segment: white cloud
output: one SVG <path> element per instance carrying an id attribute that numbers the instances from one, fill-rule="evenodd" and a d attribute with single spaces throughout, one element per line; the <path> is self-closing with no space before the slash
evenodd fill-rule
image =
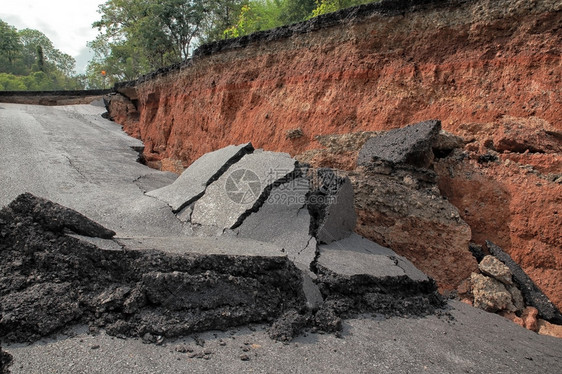
<path id="1" fill-rule="evenodd" d="M 0 19 L 14 26 L 19 30 L 26 28 L 36 29 L 44 33 L 53 43 L 56 48 L 76 58 L 79 56 L 83 58 L 87 42 L 93 40 L 97 34 L 97 30 L 91 27 L 91 24 L 99 19 L 98 5 L 105 3 L 105 0 L 53 0 L 49 1 L 39 0 L 3 0 L 0 9 Z M 77 69 L 79 73 L 84 71 Z"/>

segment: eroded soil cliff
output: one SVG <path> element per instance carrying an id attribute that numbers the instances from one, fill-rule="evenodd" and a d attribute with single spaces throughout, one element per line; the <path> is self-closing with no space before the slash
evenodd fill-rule
<path id="1" fill-rule="evenodd" d="M 457 269 L 449 267 L 446 261 L 428 263 L 424 251 L 438 252 L 448 246 L 465 247 L 470 239 L 482 245 L 487 238 L 503 247 L 525 270 L 558 307 L 562 307 L 562 267 L 560 233 L 561 179 L 561 87 L 562 3 L 553 0 L 491 1 L 430 0 L 426 1 L 387 1 L 329 15 L 304 23 L 200 48 L 192 60 L 118 87 L 109 104 L 110 114 L 127 132 L 145 141 L 144 157 L 149 165 L 179 172 L 203 154 L 228 145 L 251 141 L 256 148 L 300 154 L 314 165 L 336 167 L 358 173 L 354 161 L 363 142 L 377 132 L 432 118 L 440 119 L 444 130 L 462 137 L 466 145 L 454 156 L 438 158 L 434 164 L 440 192 L 457 208 L 459 217 L 425 219 L 423 214 L 397 222 L 358 194 L 358 231 L 408 256 L 418 267 L 435 277 L 442 289 L 456 288 L 474 264 Z M 417 238 L 433 232 L 435 241 L 426 245 Z M 379 183 L 359 178 L 354 187 Z"/>

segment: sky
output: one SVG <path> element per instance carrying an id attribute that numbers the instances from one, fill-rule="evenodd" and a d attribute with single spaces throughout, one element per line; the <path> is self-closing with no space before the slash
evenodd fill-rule
<path id="1" fill-rule="evenodd" d="M 105 0 L 1 0 L 0 11 L 0 19 L 15 27 L 19 30 L 27 28 L 39 30 L 45 34 L 53 43 L 54 47 L 76 59 L 76 73 L 84 73 L 87 64 L 91 57 L 91 53 L 87 47 L 86 43 L 95 39 L 98 30 L 91 27 L 92 23 L 100 19 L 101 15 L 97 11 L 99 5 L 105 3 Z"/>

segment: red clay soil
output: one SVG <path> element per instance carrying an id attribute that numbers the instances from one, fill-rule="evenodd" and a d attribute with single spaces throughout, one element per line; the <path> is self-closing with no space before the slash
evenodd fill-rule
<path id="1" fill-rule="evenodd" d="M 253 142 L 254 147 L 297 154 L 319 146 L 315 139 L 317 135 L 397 128 L 413 122 L 434 118 L 441 119 L 444 129 L 454 133 L 464 123 L 492 121 L 506 115 L 517 117 L 537 116 L 562 130 L 560 90 L 561 86 L 562 5 L 556 1 L 490 1 L 469 2 L 459 5 L 393 16 L 373 15 L 368 19 L 270 42 L 260 41 L 245 47 L 196 58 L 192 65 L 175 72 L 139 84 L 135 87 L 140 117 L 125 118 L 117 111 L 111 111 L 117 122 L 124 124 L 126 131 L 144 140 L 147 160 L 177 159 L 187 165 L 205 153 L 233 143 Z M 302 128 L 303 137 L 288 138 L 287 131 Z"/>
<path id="2" fill-rule="evenodd" d="M 500 121 L 489 124 L 469 124 L 459 130 L 465 138 L 474 139 L 465 148 L 470 157 L 459 163 L 446 158 L 436 164 L 436 170 L 440 176 L 439 185 L 441 191 L 458 210 L 463 220 L 471 226 L 472 240 L 481 245 L 488 239 L 506 250 L 552 301 L 557 307 L 562 308 L 562 132 L 557 132 L 546 122 L 536 118 L 522 119 L 506 117 Z M 481 155 L 495 156 L 496 161 L 482 162 Z M 501 149 L 501 154 L 495 151 Z"/>
<path id="3" fill-rule="evenodd" d="M 462 218 L 470 225 L 473 240 L 481 244 L 486 238 L 503 247 L 529 274 L 558 307 L 562 308 L 561 184 L 552 175 L 562 174 L 560 151 L 542 145 L 540 150 L 530 148 L 518 134 L 527 126 L 543 128 L 532 133 L 540 144 L 542 135 L 562 133 L 562 50 L 562 2 L 554 0 L 477 0 L 441 2 L 441 5 L 393 15 L 377 13 L 339 25 L 281 39 L 259 40 L 242 48 L 228 48 L 213 54 L 200 56 L 180 69 L 142 81 L 121 91 L 131 99 L 114 97 L 110 105 L 110 114 L 129 133 L 145 141 L 145 158 L 153 166 L 178 172 L 205 153 L 229 145 L 251 141 L 256 148 L 298 154 L 323 147 L 318 141 L 324 135 L 386 130 L 429 119 L 440 119 L 444 129 L 471 141 L 466 150 L 475 156 L 458 164 L 437 166 L 442 193 L 457 207 Z M 324 165 L 353 169 L 352 156 L 344 151 L 341 163 L 337 155 L 315 161 Z M 477 163 L 478 155 L 497 151 L 498 162 Z M 553 135 L 549 140 L 555 148 L 561 139 Z"/>

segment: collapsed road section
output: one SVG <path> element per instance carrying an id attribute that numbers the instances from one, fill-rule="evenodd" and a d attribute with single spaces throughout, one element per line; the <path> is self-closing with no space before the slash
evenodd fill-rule
<path id="1" fill-rule="evenodd" d="M 146 194 L 167 201 L 180 220 L 191 227 L 192 237 L 121 237 L 74 211 L 30 194 L 21 195 L 0 211 L 0 302 L 0 335 L 9 341 L 32 341 L 59 331 L 72 324 L 87 323 L 93 331 L 103 327 L 110 335 L 142 337 L 145 341 L 158 343 L 165 338 L 181 336 L 195 332 L 261 322 L 273 323 L 269 336 L 279 340 L 290 340 L 306 326 L 326 331 L 341 330 L 341 318 L 367 312 L 391 315 L 426 315 L 443 306 L 434 281 L 419 271 L 406 259 L 353 233 L 356 218 L 353 209 L 353 192 L 349 180 L 328 169 L 314 170 L 300 164 L 286 154 L 254 150 L 251 144 L 244 144 L 203 157 L 217 161 L 205 164 L 216 168 L 203 168 L 196 163 L 171 185 Z"/>

